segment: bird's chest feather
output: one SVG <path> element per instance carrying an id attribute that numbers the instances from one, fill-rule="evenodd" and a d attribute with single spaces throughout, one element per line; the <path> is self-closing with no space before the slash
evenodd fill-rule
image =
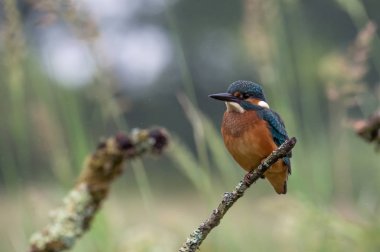
<path id="1" fill-rule="evenodd" d="M 271 153 L 276 147 L 275 143 L 274 143 L 266 121 L 259 117 L 255 111 L 247 111 L 243 113 L 229 112 L 225 112 L 222 124 L 222 133 L 226 147 L 237 162 L 246 170 L 250 170 L 258 165 L 261 161 L 263 159 Z"/>

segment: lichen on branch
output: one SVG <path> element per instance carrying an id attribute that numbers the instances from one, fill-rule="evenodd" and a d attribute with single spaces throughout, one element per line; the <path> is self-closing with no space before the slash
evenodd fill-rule
<path id="1" fill-rule="evenodd" d="M 121 174 L 123 170 L 123 162 L 128 159 L 140 156 L 146 153 L 153 153 L 157 154 L 161 153 L 168 143 L 168 135 L 164 129 L 157 129 L 147 130 L 133 129 L 130 135 L 120 133 L 99 143 L 95 152 L 86 159 L 82 173 L 79 177 L 78 182 L 63 200 L 63 205 L 52 213 L 52 217 L 51 221 L 43 230 L 32 235 L 29 250 L 31 252 L 56 252 L 71 248 L 77 239 L 79 238 L 88 230 L 92 220 L 107 195 L 113 180 Z"/>

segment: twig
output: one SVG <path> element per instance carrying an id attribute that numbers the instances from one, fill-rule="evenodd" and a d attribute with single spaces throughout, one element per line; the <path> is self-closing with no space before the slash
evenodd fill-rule
<path id="1" fill-rule="evenodd" d="M 359 120 L 355 122 L 354 122 L 353 126 L 357 134 L 365 140 L 369 142 L 373 142 L 375 143 L 377 148 L 379 149 L 380 147 L 380 110 L 378 110 L 370 117 L 366 120 Z"/>
<path id="2" fill-rule="evenodd" d="M 292 149 L 296 143 L 296 138 L 293 137 L 282 144 L 278 149 L 274 151 L 254 170 L 246 174 L 245 178 L 241 181 L 239 183 L 232 192 L 225 193 L 221 202 L 216 209 L 215 208 L 209 218 L 202 223 L 200 225 L 196 230 L 192 232 L 183 245 L 179 250 L 179 252 L 192 252 L 196 251 L 212 229 L 216 227 L 229 209 L 239 198 L 243 196 L 244 192 L 257 180 L 275 163 L 281 158 L 287 155 Z"/>
<path id="3" fill-rule="evenodd" d="M 92 220 L 103 201 L 106 197 L 113 180 L 122 173 L 124 160 L 140 156 L 146 153 L 160 153 L 168 143 L 168 136 L 165 130 L 161 129 L 143 130 L 136 129 L 128 136 L 120 133 L 113 137 L 99 143 L 96 151 L 86 161 L 82 172 L 76 185 L 63 200 L 63 206 L 54 211 L 51 222 L 43 230 L 32 235 L 29 250 L 31 252 L 56 252 L 71 248 L 77 239 L 81 237 L 89 228 Z"/>

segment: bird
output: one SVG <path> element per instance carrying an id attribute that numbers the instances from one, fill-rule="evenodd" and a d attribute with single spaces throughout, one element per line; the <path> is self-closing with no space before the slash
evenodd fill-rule
<path id="1" fill-rule="evenodd" d="M 227 92 L 208 95 L 209 97 L 225 102 L 226 110 L 224 113 L 221 127 L 221 131 L 225 146 L 234 159 L 242 168 L 248 172 L 258 167 L 263 160 L 273 151 L 289 138 L 285 128 L 285 125 L 279 114 L 274 111 L 270 108 L 262 88 L 259 84 L 249 81 L 243 80 L 239 80 L 234 82 L 228 87 Z M 290 152 L 288 155 L 279 160 L 264 173 L 264 177 L 268 180 L 274 189 L 279 194 L 287 194 L 287 179 L 291 172 L 291 164 L 290 159 L 292 155 Z"/>

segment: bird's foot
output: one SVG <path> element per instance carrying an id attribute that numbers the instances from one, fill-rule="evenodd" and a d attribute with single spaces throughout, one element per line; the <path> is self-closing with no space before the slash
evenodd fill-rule
<path id="1" fill-rule="evenodd" d="M 248 173 L 244 176 L 243 180 L 246 185 L 248 185 L 252 183 L 251 180 L 253 176 L 253 174 L 251 174 L 250 172 Z"/>
<path id="2" fill-rule="evenodd" d="M 246 185 L 251 184 L 250 180 L 251 181 L 253 176 L 253 174 L 249 173 L 248 173 L 244 176 L 243 180 Z M 261 179 L 265 179 L 265 175 L 261 175 L 260 177 Z"/>
<path id="3" fill-rule="evenodd" d="M 246 174 L 245 175 L 243 179 L 244 183 L 248 185 L 252 179 L 253 175 L 253 174 L 249 172 Z M 261 175 L 260 176 L 261 179 L 265 179 L 265 175 L 263 174 Z"/>

